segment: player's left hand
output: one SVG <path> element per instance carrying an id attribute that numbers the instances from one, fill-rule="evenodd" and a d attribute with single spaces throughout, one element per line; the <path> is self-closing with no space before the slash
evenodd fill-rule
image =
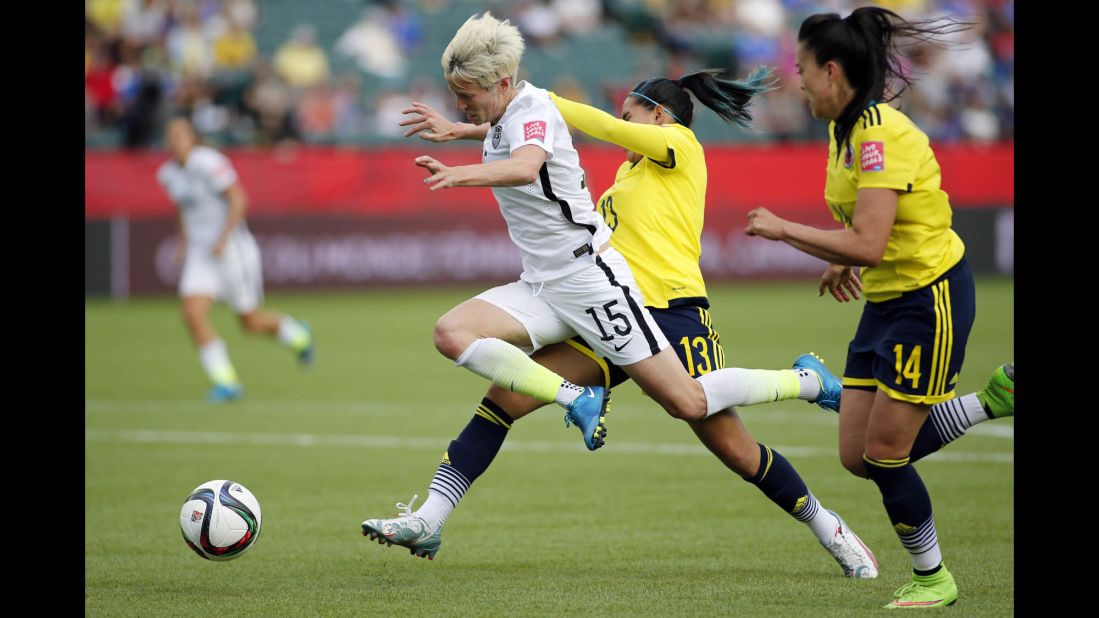
<path id="1" fill-rule="evenodd" d="M 785 221 L 764 207 L 759 207 L 748 212 L 748 223 L 745 231 L 748 236 L 760 236 L 772 240 L 781 240 L 783 233 L 783 225 Z"/>
<path id="2" fill-rule="evenodd" d="M 853 299 L 858 301 L 862 287 L 860 278 L 853 268 L 849 266 L 830 264 L 822 275 L 818 288 L 818 296 L 823 296 L 825 291 L 829 291 L 838 302 L 849 302 Z"/>
<path id="3" fill-rule="evenodd" d="M 221 237 L 213 246 L 211 252 L 214 257 L 220 258 L 224 251 L 225 247 L 227 243 L 227 238 Z"/>
<path id="4" fill-rule="evenodd" d="M 431 107 L 421 103 L 413 101 L 410 107 L 402 110 L 402 114 L 411 115 L 397 123 L 401 126 L 411 126 L 404 133 L 405 138 L 415 135 L 422 139 L 434 142 L 443 142 L 460 139 L 459 124 L 451 121 Z"/>
<path id="5" fill-rule="evenodd" d="M 415 159 L 416 165 L 428 170 L 433 174 L 424 180 L 424 183 L 430 185 L 429 189 L 433 191 L 443 188 L 449 188 L 456 185 L 459 179 L 459 174 L 456 169 L 447 166 L 429 156 L 420 156 Z"/>

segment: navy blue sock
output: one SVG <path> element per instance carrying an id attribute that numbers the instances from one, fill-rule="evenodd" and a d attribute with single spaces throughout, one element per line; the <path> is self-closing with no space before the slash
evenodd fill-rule
<path id="1" fill-rule="evenodd" d="M 911 464 L 939 450 L 949 442 L 949 440 L 944 440 L 940 432 L 936 427 L 929 414 L 929 418 L 925 421 L 916 437 L 909 458 Z"/>
<path id="2" fill-rule="evenodd" d="M 933 518 L 931 501 L 925 485 L 908 458 L 896 460 L 877 460 L 864 455 L 864 460 L 869 477 L 878 487 L 882 495 L 884 505 L 891 522 L 902 544 L 911 555 L 918 574 L 929 574 L 937 571 L 941 562 L 941 551 L 939 547 Z"/>
<path id="3" fill-rule="evenodd" d="M 748 481 L 757 486 L 765 495 L 786 512 L 802 522 L 809 522 L 817 513 L 820 507 L 800 476 L 790 463 L 778 452 L 758 442 L 760 449 L 760 465 L 756 475 Z"/>
<path id="4" fill-rule="evenodd" d="M 489 466 L 500 449 L 513 421 L 509 415 L 488 398 L 484 398 L 475 411 L 474 416 L 456 439 L 451 442 L 431 483 L 430 488 L 446 497 L 455 507 L 469 487 Z"/>

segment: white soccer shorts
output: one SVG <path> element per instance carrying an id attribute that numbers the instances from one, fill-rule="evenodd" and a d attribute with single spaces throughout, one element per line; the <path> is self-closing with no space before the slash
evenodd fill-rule
<path id="1" fill-rule="evenodd" d="M 220 258 L 212 256 L 209 247 L 188 247 L 179 286 L 179 296 L 209 296 L 226 302 L 238 314 L 248 314 L 262 305 L 263 295 L 262 268 L 258 245 L 251 235 L 238 235 L 234 234 L 227 243 Z"/>
<path id="2" fill-rule="evenodd" d="M 533 345 L 523 351 L 532 353 L 539 348 L 580 335 L 601 356 L 620 366 L 632 364 L 654 355 L 670 344 L 645 307 L 643 296 L 625 259 L 612 247 L 596 257 L 591 266 L 565 277 L 540 284 L 518 281 L 488 290 L 474 297 L 499 307 L 524 325 Z"/>

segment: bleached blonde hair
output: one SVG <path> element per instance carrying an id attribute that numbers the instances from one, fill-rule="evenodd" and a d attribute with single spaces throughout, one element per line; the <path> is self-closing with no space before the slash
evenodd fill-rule
<path id="1" fill-rule="evenodd" d="M 445 78 L 449 81 L 456 79 L 477 83 L 483 88 L 489 88 L 505 77 L 511 77 L 514 82 L 525 45 L 519 30 L 507 20 L 499 21 L 486 11 L 483 15 L 470 17 L 458 30 L 444 51 L 441 60 Z"/>

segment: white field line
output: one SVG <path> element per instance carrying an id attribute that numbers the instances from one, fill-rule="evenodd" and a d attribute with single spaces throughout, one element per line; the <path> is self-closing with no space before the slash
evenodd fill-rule
<path id="1" fill-rule="evenodd" d="M 84 436 L 89 448 L 94 454 L 94 443 L 138 443 L 153 444 L 245 446 L 314 447 L 344 447 L 378 449 L 413 449 L 436 450 L 445 449 L 450 438 L 312 434 L 172 431 L 142 429 L 136 430 L 105 430 L 87 429 Z M 624 442 L 610 443 L 600 452 L 605 454 L 660 456 L 711 456 L 708 450 L 698 444 Z M 1014 463 L 1014 455 L 1009 452 L 992 452 L 984 453 L 949 451 L 930 455 L 925 462 L 954 462 L 965 461 L 1003 463 Z M 561 442 L 510 440 L 503 445 L 503 449 L 518 452 L 579 452 L 585 449 L 576 441 Z M 775 449 L 790 457 L 799 458 L 836 458 L 835 449 L 828 448 L 773 445 Z"/>
<path id="2" fill-rule="evenodd" d="M 432 411 L 472 412 L 473 404 L 364 401 L 298 400 L 256 400 L 248 399 L 236 405 L 260 409 L 268 413 L 308 413 L 312 411 L 349 412 L 366 415 L 404 414 Z M 789 402 L 741 409 L 741 415 L 749 426 L 760 424 L 787 424 L 805 426 L 836 426 L 838 416 L 809 407 L 791 410 Z M 92 399 L 84 401 L 86 414 L 143 412 L 154 413 L 175 413 L 210 407 L 202 401 L 160 400 L 107 400 Z M 969 429 L 968 434 L 1014 440 L 1014 425 L 986 422 Z M 615 405 L 616 418 L 636 415 L 641 416 L 661 413 L 655 403 L 650 406 L 628 405 Z"/>

